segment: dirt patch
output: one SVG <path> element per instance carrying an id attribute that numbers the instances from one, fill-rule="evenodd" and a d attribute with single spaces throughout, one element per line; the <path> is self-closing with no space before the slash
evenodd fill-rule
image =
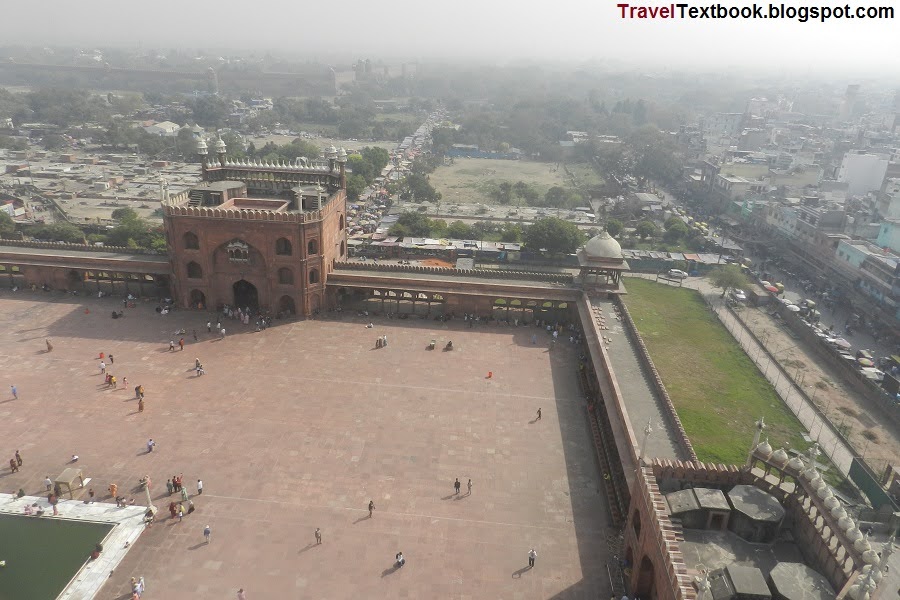
<path id="1" fill-rule="evenodd" d="M 419 261 L 420 266 L 441 267 L 450 268 L 455 267 L 455 264 L 443 260 L 431 258 L 432 259 L 426 259 Z"/>
<path id="2" fill-rule="evenodd" d="M 858 453 L 866 452 L 866 461 L 877 471 L 881 471 L 886 464 L 896 464 L 900 451 L 900 430 L 885 418 L 881 418 L 881 410 L 860 393 L 844 383 L 844 375 L 823 362 L 813 349 L 795 337 L 765 312 L 753 307 L 741 311 L 742 318 L 788 371 L 791 378 L 799 381 L 807 393 L 849 441 Z"/>
<path id="3" fill-rule="evenodd" d="M 870 441 L 876 441 L 879 439 L 877 433 L 876 433 L 871 430 L 866 430 L 861 433 L 862 437 L 863 437 Z"/>

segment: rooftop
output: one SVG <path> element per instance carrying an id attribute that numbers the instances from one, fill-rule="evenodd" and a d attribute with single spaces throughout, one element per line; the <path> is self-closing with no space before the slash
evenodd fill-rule
<path id="1" fill-rule="evenodd" d="M 757 521 L 779 522 L 784 518 L 785 510 L 775 497 L 752 485 L 736 485 L 728 492 L 727 496 L 735 511 L 740 512 Z"/>

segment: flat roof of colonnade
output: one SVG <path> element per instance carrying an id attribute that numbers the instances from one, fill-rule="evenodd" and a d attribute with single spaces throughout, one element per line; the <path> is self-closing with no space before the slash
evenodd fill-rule
<path id="1" fill-rule="evenodd" d="M 171 268 L 168 256 L 161 254 L 149 254 L 129 253 L 116 250 L 81 250 L 73 248 L 71 244 L 53 244 L 26 246 L 0 244 L 0 263 L 21 266 L 33 266 L 96 270 L 111 270 L 119 272 L 140 273 L 159 275 L 171 275 Z"/>

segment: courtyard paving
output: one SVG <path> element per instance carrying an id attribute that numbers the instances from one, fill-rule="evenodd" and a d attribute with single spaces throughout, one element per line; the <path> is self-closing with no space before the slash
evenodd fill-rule
<path id="1" fill-rule="evenodd" d="M 142 302 L 122 319 L 109 318 L 122 301 L 3 291 L 0 297 L 0 363 L 6 379 L 0 392 L 0 458 L 3 466 L 18 448 L 25 462 L 19 473 L 0 470 L 0 491 L 40 494 L 45 475 L 58 476 L 74 453 L 99 498 L 107 502 L 109 482 L 129 491 L 147 474 L 161 518 L 138 539 L 96 598 L 126 598 L 130 576 L 146 577 L 145 599 L 233 598 L 242 586 L 249 600 L 273 598 L 607 598 L 607 515 L 582 400 L 576 382 L 576 351 L 565 342 L 549 352 L 545 333 L 532 345 L 533 328 L 481 326 L 469 330 L 462 321 L 371 319 L 344 314 L 338 319 L 281 323 L 261 333 L 229 320 L 224 341 L 206 332 L 206 313 L 177 312 L 162 316 Z M 197 511 L 180 522 L 168 518 L 165 479 L 183 473 Z M 97 364 L 100 351 L 115 356 L 110 372 L 129 381 L 126 389 L 105 389 Z M 168 352 L 168 342 L 181 327 L 187 328 L 185 351 Z M 133 387 L 145 386 L 146 411 L 138 413 Z M 401 549 L 408 560 L 404 569 L 393 570 L 394 555 Z M 533 546 L 538 554 L 536 568 L 527 571 L 527 551 Z M 198 356 L 208 373 L 197 378 L 192 368 Z M 387 348 L 373 348 L 379 335 L 388 336 Z M 211 544 L 204 544 L 203 528 L 211 525 Z M 323 545 L 315 545 L 314 528 L 322 529 Z M 456 476 L 462 483 L 462 494 L 452 493 Z M 203 495 L 196 496 L 196 479 L 204 480 Z M 146 443 L 152 436 L 158 446 L 147 454 Z M 371 498 L 377 507 L 371 519 L 366 508 Z M 466 495 L 467 479 L 473 479 L 472 495 Z M 440 350 L 452 338 L 454 351 Z M 439 348 L 425 350 L 432 337 Z M 16 384 L 18 400 L 7 393 Z M 55 350 L 45 352 L 48 336 Z"/>

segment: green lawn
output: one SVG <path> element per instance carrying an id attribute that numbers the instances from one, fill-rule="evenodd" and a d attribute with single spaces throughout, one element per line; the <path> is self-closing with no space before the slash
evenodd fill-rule
<path id="1" fill-rule="evenodd" d="M 698 292 L 629 277 L 626 282 L 627 293 L 624 300 L 670 395 L 699 460 L 727 464 L 744 464 L 753 437 L 755 421 L 762 415 L 768 427 L 765 434 L 775 449 L 787 441 L 794 449 L 804 450 L 810 445 L 802 439 L 804 428 L 728 332 L 707 308 Z"/>
<path id="2" fill-rule="evenodd" d="M 57 597 L 76 573 L 89 558 L 95 544 L 102 541 L 113 526 L 108 524 L 79 522 L 48 517 L 31 517 L 2 514 L 0 518 L 0 560 L 6 560 L 6 565 L 0 568 L 0 600 L 49 600 Z"/>

